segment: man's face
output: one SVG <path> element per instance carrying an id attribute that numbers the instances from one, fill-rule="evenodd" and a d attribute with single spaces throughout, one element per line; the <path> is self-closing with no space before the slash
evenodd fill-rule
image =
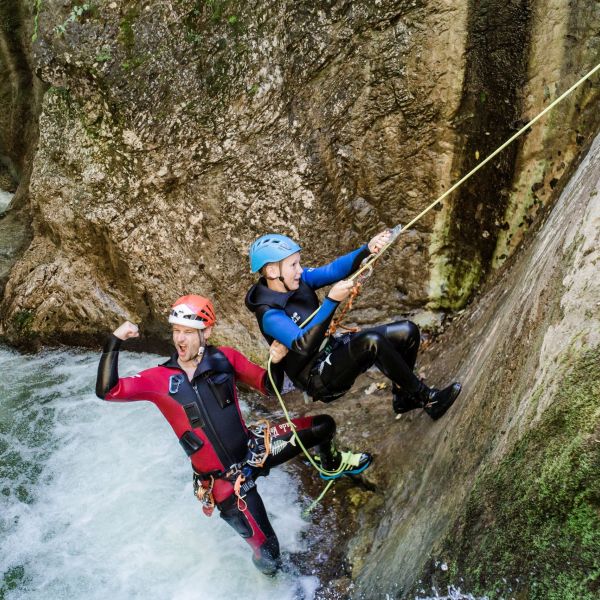
<path id="1" fill-rule="evenodd" d="M 175 324 L 172 327 L 172 331 L 173 341 L 177 351 L 179 360 L 186 362 L 190 361 L 197 357 L 200 347 L 200 343 L 199 330 L 191 327 Z"/>
<path id="2" fill-rule="evenodd" d="M 285 284 L 289 290 L 297 290 L 299 287 L 301 275 L 303 271 L 302 267 L 300 265 L 300 253 L 297 252 L 282 260 L 279 264 L 279 269 L 277 264 L 272 264 L 267 267 L 271 269 L 272 276 L 275 277 L 282 276 Z"/>

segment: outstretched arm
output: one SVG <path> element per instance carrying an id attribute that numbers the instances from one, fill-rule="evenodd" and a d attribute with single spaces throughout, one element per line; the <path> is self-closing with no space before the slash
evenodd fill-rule
<path id="1" fill-rule="evenodd" d="M 361 262 L 371 254 L 377 254 L 385 245 L 390 240 L 391 234 L 390 230 L 386 229 L 373 237 L 369 242 L 356 250 L 340 257 L 328 264 L 318 268 L 306 269 L 302 275 L 303 280 L 313 289 L 317 289 L 341 280 L 347 277 L 359 268 Z"/>
<path id="2" fill-rule="evenodd" d="M 235 372 L 235 376 L 238 381 L 256 390 L 264 395 L 275 395 L 274 389 L 270 382 L 267 370 L 252 362 L 248 359 L 240 352 L 230 347 L 219 347 L 219 349 L 227 358 L 233 367 Z M 280 391 L 283 385 L 284 375 L 283 369 L 280 362 L 287 352 L 287 349 L 275 348 L 272 347 L 271 352 L 272 361 L 278 361 L 271 364 L 271 372 L 277 388 Z"/>
<path id="3" fill-rule="evenodd" d="M 356 250 L 340 257 L 328 264 L 317 268 L 308 268 L 302 272 L 302 278 L 312 289 L 318 289 L 341 280 L 345 278 L 358 269 L 362 260 L 371 254 L 366 244 Z"/>

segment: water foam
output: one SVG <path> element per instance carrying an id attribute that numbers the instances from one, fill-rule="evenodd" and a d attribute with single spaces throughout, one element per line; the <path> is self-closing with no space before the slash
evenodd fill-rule
<path id="1" fill-rule="evenodd" d="M 7 192 L 3 190 L 0 190 L 0 212 L 3 212 L 7 208 L 11 201 L 14 195 L 13 193 Z"/>

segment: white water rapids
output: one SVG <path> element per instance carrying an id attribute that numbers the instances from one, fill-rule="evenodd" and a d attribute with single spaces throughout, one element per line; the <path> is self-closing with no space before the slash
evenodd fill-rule
<path id="1" fill-rule="evenodd" d="M 0 213 L 2 213 L 7 208 L 11 201 L 13 196 L 13 194 L 9 192 L 3 191 L 5 190 L 0 190 Z"/>
<path id="2" fill-rule="evenodd" d="M 190 465 L 170 427 L 156 408 L 148 402 L 120 403 L 102 402 L 93 393 L 99 355 L 91 352 L 55 350 L 25 356 L 0 345 L 0 598 L 7 600 L 38 599 L 134 600 L 197 599 L 207 600 L 312 598 L 318 585 L 317 577 L 283 574 L 270 580 L 253 567 L 249 546 L 216 514 L 207 519 L 192 492 Z M 258 484 L 284 552 L 293 553 L 306 549 L 308 524 L 302 520 L 296 479 L 279 467 Z M 124 353 L 120 365 L 121 374 L 129 374 L 159 363 L 159 357 Z"/>

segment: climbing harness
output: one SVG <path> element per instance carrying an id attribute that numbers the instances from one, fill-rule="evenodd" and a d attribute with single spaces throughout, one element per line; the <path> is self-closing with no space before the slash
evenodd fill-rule
<path id="1" fill-rule="evenodd" d="M 438 204 L 464 183 L 510 144 L 526 132 L 529 128 L 563 100 L 600 69 L 599 63 L 519 130 L 428 206 L 404 226 L 398 225 L 391 230 L 390 240 L 376 254 L 372 254 L 364 260 L 360 267 L 347 279 L 361 282 L 372 273 L 374 265 L 395 242 L 402 233 L 409 229 Z M 318 466 L 301 441 L 292 422 L 282 397 L 278 390 L 271 373 L 271 358 L 268 359 L 267 368 L 269 379 L 296 440 L 308 460 L 321 475 L 334 476 L 344 471 L 342 463 L 336 471 L 328 471 Z M 316 500 L 310 505 L 306 512 L 310 512 L 324 496 L 336 478 L 332 478 Z M 300 324 L 300 328 L 304 328 L 318 312 L 320 306 Z M 340 316 L 344 315 L 351 308 L 352 302 L 358 294 L 358 292 L 349 298 L 348 307 Z"/>
<path id="2" fill-rule="evenodd" d="M 193 482 L 195 495 L 202 504 L 203 511 L 208 517 L 213 514 L 215 506 L 213 491 L 215 479 L 221 479 L 228 480 L 233 486 L 237 501 L 238 509 L 242 511 L 246 510 L 245 493 L 254 487 L 254 481 L 252 477 L 255 469 L 263 468 L 268 457 L 271 453 L 272 448 L 271 439 L 271 423 L 266 419 L 262 419 L 248 426 L 251 436 L 248 442 L 248 452 L 244 461 L 233 465 L 225 472 L 214 472 L 202 475 L 194 470 Z"/>
<path id="3" fill-rule="evenodd" d="M 227 472 L 214 472 L 206 474 L 197 473 L 194 469 L 193 476 L 193 484 L 194 494 L 201 503 L 203 511 L 206 516 L 212 516 L 216 504 L 213 493 L 214 485 L 216 479 L 221 479 L 229 481 L 233 487 L 234 493 L 237 499 L 237 506 L 240 511 L 245 511 L 247 507 L 246 503 L 244 499 L 247 492 L 256 486 L 253 477 L 253 466 L 247 462 L 232 465 Z M 263 457 L 263 465 L 268 454 Z"/>

